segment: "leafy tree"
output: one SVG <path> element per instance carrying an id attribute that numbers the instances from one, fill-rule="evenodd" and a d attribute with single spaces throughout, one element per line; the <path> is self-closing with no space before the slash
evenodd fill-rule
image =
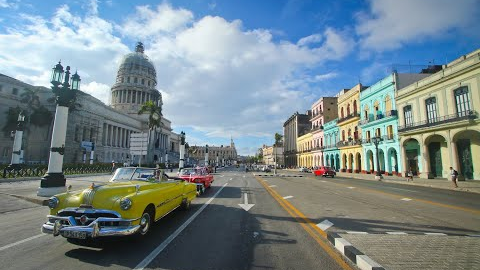
<path id="1" fill-rule="evenodd" d="M 161 117 L 162 119 L 162 108 L 156 104 L 152 101 L 148 101 L 143 104 L 138 112 L 138 116 L 139 115 L 147 113 L 148 115 L 148 124 L 149 130 L 153 130 L 158 127 L 162 127 Z"/>
<path id="2" fill-rule="evenodd" d="M 275 146 L 279 146 L 283 144 L 283 135 L 279 134 L 280 133 L 275 133 Z"/>
<path id="3" fill-rule="evenodd" d="M 10 136 L 11 131 L 15 131 L 16 129 L 18 117 L 21 110 L 22 109 L 18 106 L 16 107 L 11 107 L 5 112 L 6 116 L 6 122 L 2 129 L 3 132 L 6 137 Z"/>

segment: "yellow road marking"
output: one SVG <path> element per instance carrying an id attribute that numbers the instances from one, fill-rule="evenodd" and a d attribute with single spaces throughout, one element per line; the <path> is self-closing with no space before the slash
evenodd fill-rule
<path id="1" fill-rule="evenodd" d="M 257 176 L 255 177 L 267 191 L 292 217 L 296 219 L 303 228 L 327 253 L 331 257 L 344 269 L 353 270 L 338 253 L 329 246 L 325 241 L 327 238 L 327 234 L 322 230 L 316 226 L 316 224 L 309 219 L 289 202 L 279 195 L 276 191 L 269 187 L 263 179 Z M 315 231 L 319 233 L 324 239 L 319 237 L 319 235 L 315 233 Z"/>
<path id="2" fill-rule="evenodd" d="M 410 199 L 420 202 L 441 207 L 447 208 L 469 212 L 475 214 L 480 214 L 480 210 L 473 209 L 464 207 L 445 204 L 427 200 L 423 199 L 421 199 L 409 196 Z M 382 191 L 361 187 L 356 186 L 357 189 L 371 192 L 375 193 L 389 196 L 397 198 L 403 198 L 406 196 L 402 195 L 398 195 Z M 342 186 L 347 187 L 353 185 L 348 185 L 340 183 L 332 182 L 328 182 L 333 184 Z M 312 179 L 311 177 L 307 177 L 307 178 Z"/>

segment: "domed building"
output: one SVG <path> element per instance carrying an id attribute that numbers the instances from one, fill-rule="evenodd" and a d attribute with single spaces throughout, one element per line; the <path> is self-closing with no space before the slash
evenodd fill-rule
<path id="1" fill-rule="evenodd" d="M 64 163 L 109 163 L 113 161 L 118 164 L 139 164 L 140 156 L 132 155 L 130 141 L 132 133 L 150 132 L 148 154 L 141 158 L 141 164 L 167 163 L 176 164 L 179 160 L 179 151 L 180 135 L 173 132 L 171 128 L 171 122 L 162 115 L 161 126 L 155 130 L 148 130 L 148 114 L 137 115 L 141 105 L 148 101 L 153 101 L 159 106 L 163 106 L 161 94 L 156 88 L 157 84 L 156 73 L 154 65 L 144 53 L 144 46 L 140 42 L 135 46 L 135 51 L 124 56 L 119 66 L 115 83 L 111 89 L 111 104 L 107 105 L 98 99 L 86 93 L 79 91 L 77 98 L 78 107 L 69 113 L 65 146 Z M 53 97 L 52 89 L 44 87 L 31 85 L 0 73 L 0 114 L 4 115 L 17 107 L 23 110 L 29 111 L 29 104 L 22 101 L 23 92 L 34 91 L 38 95 L 40 102 L 54 115 L 56 105 L 47 101 Z M 46 164 L 48 161 L 53 118 L 51 122 L 43 126 L 32 126 L 24 135 L 23 153 L 22 160 L 26 163 L 37 163 Z M 0 135 L 0 164 L 9 164 L 12 151 L 12 143 L 8 137 Z M 5 119 L 0 119 L 0 126 L 5 127 Z M 94 144 L 94 149 L 87 146 Z"/>
<path id="2" fill-rule="evenodd" d="M 124 56 L 117 72 L 116 82 L 111 89 L 111 95 L 112 107 L 120 111 L 136 115 L 141 105 L 148 101 L 152 101 L 162 107 L 162 102 L 161 93 L 155 88 L 157 84 L 156 77 L 156 71 L 153 64 L 144 53 L 144 45 L 139 41 L 136 46 L 135 51 Z"/>

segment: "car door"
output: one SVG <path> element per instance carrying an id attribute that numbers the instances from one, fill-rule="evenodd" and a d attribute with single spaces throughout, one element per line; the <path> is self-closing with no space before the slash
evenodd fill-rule
<path id="1" fill-rule="evenodd" d="M 180 195 L 178 181 L 170 180 L 162 180 L 155 184 L 157 185 L 155 197 L 157 198 L 157 215 L 156 217 L 157 219 L 167 214 L 171 211 L 177 206 L 179 205 L 177 197 Z"/>

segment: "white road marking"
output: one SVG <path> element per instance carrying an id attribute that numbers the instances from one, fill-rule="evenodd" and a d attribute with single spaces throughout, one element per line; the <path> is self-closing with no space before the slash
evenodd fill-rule
<path id="1" fill-rule="evenodd" d="M 142 261 L 133 269 L 136 270 L 142 270 L 146 267 L 147 267 L 149 263 L 165 249 L 196 217 L 219 195 L 219 194 L 228 183 L 225 183 L 215 194 L 212 198 L 211 198 L 184 223 L 172 234 L 164 241 L 154 250 Z"/>
<path id="2" fill-rule="evenodd" d="M 233 179 L 234 178 L 230 178 L 229 181 Z"/>
<path id="3" fill-rule="evenodd" d="M 354 231 L 346 231 L 346 233 L 351 234 L 363 234 L 361 235 L 365 234 L 368 234 L 368 232 Z"/>
<path id="4" fill-rule="evenodd" d="M 407 233 L 403 232 L 386 232 L 386 234 L 395 235 L 407 235 Z"/>
<path id="5" fill-rule="evenodd" d="M 268 187 L 278 187 L 275 185 L 271 185 Z"/>
<path id="6" fill-rule="evenodd" d="M 244 204 L 238 204 L 241 208 L 248 212 L 255 204 L 249 204 L 248 201 L 248 194 L 246 193 L 244 193 Z"/>
<path id="7" fill-rule="evenodd" d="M 401 200 L 406 201 L 410 201 L 413 199 L 407 198 L 403 198 Z"/>
<path id="8" fill-rule="evenodd" d="M 243 177 L 244 178 L 246 178 L 245 174 Z"/>
<path id="9" fill-rule="evenodd" d="M 283 199 L 288 199 L 293 198 L 293 196 L 289 196 L 291 195 L 283 197 Z"/>
<path id="10" fill-rule="evenodd" d="M 442 233 L 425 233 L 425 235 L 437 235 L 446 236 L 446 234 Z"/>
<path id="11" fill-rule="evenodd" d="M 322 180 L 321 181 L 321 182 L 326 183 L 328 181 Z"/>
<path id="12" fill-rule="evenodd" d="M 14 246 L 24 243 L 29 241 L 43 236 L 45 235 L 47 235 L 42 233 L 22 240 L 17 242 L 6 245 L 7 246 L 0 247 L 0 251 L 2 251 Z"/>
<path id="13" fill-rule="evenodd" d="M 347 187 L 350 189 L 355 189 L 355 187 Z"/>
<path id="14" fill-rule="evenodd" d="M 399 188 L 390 187 L 389 189 L 393 189 L 398 190 L 409 192 L 414 192 L 415 193 L 419 191 L 417 191 L 411 190 Z"/>
<path id="15" fill-rule="evenodd" d="M 324 231 L 328 229 L 329 228 L 334 225 L 333 223 L 328 220 L 325 220 L 321 222 L 316 225 L 318 227 L 322 230 Z"/>

